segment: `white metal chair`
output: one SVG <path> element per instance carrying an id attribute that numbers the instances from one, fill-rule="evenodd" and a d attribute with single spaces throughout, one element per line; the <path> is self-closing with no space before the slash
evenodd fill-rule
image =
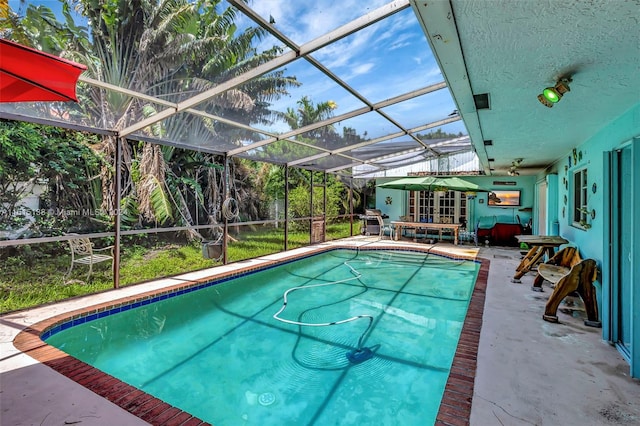
<path id="1" fill-rule="evenodd" d="M 382 239 L 388 233 L 390 241 L 394 239 L 394 226 L 389 223 L 387 220 L 386 224 L 384 220 L 382 220 L 381 231 L 380 239 L 381 238 Z"/>
<path id="2" fill-rule="evenodd" d="M 110 246 L 99 249 L 95 249 L 89 238 L 83 237 L 79 237 L 68 240 L 71 253 L 71 265 L 64 277 L 65 281 L 70 275 L 75 264 L 81 264 L 90 266 L 87 276 L 87 280 L 89 280 L 93 269 L 93 265 L 105 261 L 111 261 L 113 267 L 113 250 L 114 246 Z M 111 255 L 103 254 L 97 254 L 94 252 L 102 252 L 110 250 Z"/>

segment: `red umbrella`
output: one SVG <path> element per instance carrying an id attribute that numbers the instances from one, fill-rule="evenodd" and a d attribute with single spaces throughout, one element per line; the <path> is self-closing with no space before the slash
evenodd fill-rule
<path id="1" fill-rule="evenodd" d="M 4 39 L 0 39 L 0 102 L 62 101 L 77 101 L 76 92 L 76 85 L 78 77 L 87 67 L 83 65 L 18 44 Z"/>

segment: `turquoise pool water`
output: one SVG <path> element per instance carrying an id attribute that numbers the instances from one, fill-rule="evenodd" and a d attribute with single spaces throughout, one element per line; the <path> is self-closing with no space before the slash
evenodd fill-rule
<path id="1" fill-rule="evenodd" d="M 45 338 L 48 343 L 174 406 L 215 425 L 349 425 L 384 424 L 425 425 L 434 424 L 479 267 L 478 263 L 453 260 L 431 254 L 390 251 L 335 250 L 229 280 L 198 290 L 69 327 Z M 373 353 L 373 357 L 360 363 L 351 363 L 346 355 L 358 347 L 359 343 Z M 283 294 L 292 287 L 304 287 L 289 292 L 283 308 Z"/>

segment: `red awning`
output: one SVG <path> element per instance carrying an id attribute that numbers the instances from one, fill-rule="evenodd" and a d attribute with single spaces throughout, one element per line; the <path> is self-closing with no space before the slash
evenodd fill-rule
<path id="1" fill-rule="evenodd" d="M 84 65 L 67 60 L 0 38 L 0 102 L 62 101 L 77 101 L 76 92 L 76 86 L 77 80 L 82 72 L 88 68 Z"/>

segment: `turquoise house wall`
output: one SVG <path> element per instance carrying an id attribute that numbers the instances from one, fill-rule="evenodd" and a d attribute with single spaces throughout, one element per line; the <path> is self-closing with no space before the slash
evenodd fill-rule
<path id="1" fill-rule="evenodd" d="M 470 223 L 474 225 L 481 216 L 503 216 L 515 221 L 518 214 L 522 223 L 526 223 L 532 217 L 532 211 L 523 211 L 522 208 L 533 208 L 535 195 L 534 189 L 536 180 L 535 176 L 493 177 L 495 176 L 464 176 L 463 179 L 475 183 L 484 188 L 490 190 L 521 190 L 521 206 L 517 207 L 496 207 L 488 206 L 487 199 L 489 193 L 478 193 L 477 197 L 471 201 L 470 208 Z M 495 185 L 494 182 L 515 182 L 515 185 Z"/>
<path id="2" fill-rule="evenodd" d="M 611 314 L 608 295 L 612 292 L 609 280 L 609 243 L 612 237 L 610 233 L 610 214 L 606 209 L 611 198 L 609 186 L 608 166 L 604 153 L 612 151 L 635 138 L 634 143 L 634 173 L 632 186 L 633 210 L 631 217 L 637 218 L 640 213 L 640 197 L 637 193 L 640 188 L 640 115 L 640 103 L 631 109 L 584 142 L 575 148 L 575 159 L 573 149 L 547 170 L 547 174 L 557 174 L 560 182 L 558 193 L 556 214 L 559 219 L 559 230 L 561 235 L 579 248 L 582 258 L 595 258 L 601 271 L 596 282 L 596 287 L 600 314 L 603 327 L 603 337 L 606 341 L 611 334 Z M 632 336 L 630 362 L 632 377 L 640 377 L 640 223 L 636 222 L 629 231 L 632 236 L 632 312 Z M 587 199 L 588 210 L 596 210 L 596 218 L 590 221 L 591 228 L 585 230 L 571 225 L 569 207 L 571 203 L 572 183 L 570 179 L 572 172 L 583 167 L 587 167 L 588 185 L 589 189 Z M 597 186 L 595 194 L 591 189 L 594 182 Z M 569 179 L 568 183 L 564 185 L 562 178 Z M 565 195 L 568 201 L 565 205 Z"/>
<path id="3" fill-rule="evenodd" d="M 374 208 L 381 210 L 382 213 L 388 215 L 390 220 L 398 220 L 402 216 L 407 214 L 406 211 L 408 202 L 409 192 L 406 191 L 382 188 L 376 188 L 376 207 Z M 386 182 L 397 179 L 398 178 L 384 178 L 382 179 L 377 179 L 375 184 L 380 184 Z M 386 204 L 390 200 L 391 204 Z"/>

